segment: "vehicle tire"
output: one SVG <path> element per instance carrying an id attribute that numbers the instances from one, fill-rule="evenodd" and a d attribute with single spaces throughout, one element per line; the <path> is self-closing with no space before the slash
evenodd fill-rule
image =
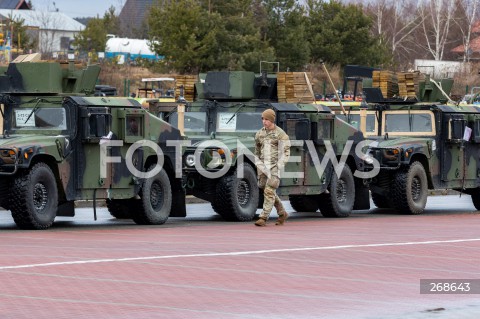
<path id="1" fill-rule="evenodd" d="M 376 207 L 379 208 L 390 208 L 393 206 L 389 203 L 391 202 L 384 196 L 378 193 L 372 192 L 371 193 L 372 200 Z"/>
<path id="2" fill-rule="evenodd" d="M 52 171 L 48 165 L 44 163 L 37 163 L 28 171 L 18 176 L 14 181 L 11 193 L 12 197 L 9 204 L 13 219 L 19 228 L 26 229 L 35 229 L 39 230 L 48 228 L 52 225 L 55 218 L 58 206 L 58 192 L 56 180 Z"/>
<path id="3" fill-rule="evenodd" d="M 231 221 L 249 221 L 253 219 L 257 209 L 259 198 L 259 191 L 256 172 L 249 164 L 244 164 L 243 168 L 244 176 L 242 179 L 238 179 L 236 175 L 236 171 L 232 174 L 226 175 L 222 177 L 217 185 L 216 190 L 215 204 L 211 207 L 218 209 L 215 211 L 226 220 Z"/>
<path id="4" fill-rule="evenodd" d="M 141 189 L 139 194 L 141 199 L 132 200 L 133 205 L 132 218 L 136 224 L 145 225 L 157 225 L 164 224 L 167 220 L 170 214 L 172 205 L 172 193 L 170 181 L 168 176 L 164 169 L 163 169 L 154 176 L 147 179 L 143 180 Z M 148 169 L 150 171 L 157 165 L 153 165 Z"/>
<path id="5" fill-rule="evenodd" d="M 480 189 L 477 188 L 477 189 L 472 190 L 470 194 L 471 196 L 474 207 L 478 210 L 480 210 Z"/>
<path id="6" fill-rule="evenodd" d="M 318 209 L 318 201 L 316 196 L 300 195 L 289 195 L 289 199 L 291 207 L 297 212 L 316 212 Z"/>
<path id="7" fill-rule="evenodd" d="M 414 215 L 421 214 L 424 210 L 428 195 L 428 188 L 426 172 L 421 162 L 415 161 L 407 169 L 403 169 L 396 173 L 391 190 L 393 207 L 399 212 L 402 213 Z"/>
<path id="8" fill-rule="evenodd" d="M 108 209 L 108 210 L 112 216 L 118 219 L 131 219 L 133 216 L 132 212 L 134 208 L 133 202 L 132 204 L 133 199 L 106 199 L 106 205 Z"/>
<path id="9" fill-rule="evenodd" d="M 344 165 L 339 178 L 335 172 L 332 173 L 332 179 L 328 188 L 329 193 L 325 193 L 318 196 L 318 204 L 322 215 L 329 218 L 336 217 L 348 217 L 352 211 L 355 200 L 355 184 L 353 175 L 348 165 Z"/>

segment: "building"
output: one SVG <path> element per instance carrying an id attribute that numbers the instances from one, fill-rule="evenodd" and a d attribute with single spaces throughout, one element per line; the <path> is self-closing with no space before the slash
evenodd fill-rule
<path id="1" fill-rule="evenodd" d="M 119 19 L 121 24 L 122 32 L 123 35 L 129 37 L 145 37 L 146 24 L 147 14 L 149 12 L 148 8 L 154 4 L 156 0 L 127 0 L 124 5 L 119 15 Z"/>
<path id="2" fill-rule="evenodd" d="M 75 20 L 60 12 L 53 12 L 26 10 L 16 10 L 0 9 L 0 20 L 12 19 L 16 21 L 20 20 L 24 21 L 23 25 L 29 29 L 30 36 L 38 38 L 38 52 L 45 54 L 51 54 L 55 52 L 64 52 L 68 51 L 71 42 L 76 34 L 85 29 L 85 26 Z M 5 30 L 8 32 L 11 30 Z"/>
<path id="3" fill-rule="evenodd" d="M 471 39 L 469 45 L 468 52 L 467 50 L 466 60 L 470 61 L 475 60 L 480 60 L 480 21 L 478 21 L 472 26 L 471 35 Z M 465 45 L 459 45 L 451 50 L 451 52 L 457 54 L 459 60 L 463 60 L 465 53 Z"/>
<path id="4" fill-rule="evenodd" d="M 31 8 L 30 4 L 28 1 L 24 0 L 0 0 L 0 9 L 28 10 L 32 9 Z"/>

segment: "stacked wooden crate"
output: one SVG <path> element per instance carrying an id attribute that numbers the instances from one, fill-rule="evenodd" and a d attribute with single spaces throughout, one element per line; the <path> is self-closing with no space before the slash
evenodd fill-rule
<path id="1" fill-rule="evenodd" d="M 314 96 L 311 84 L 311 74 L 307 72 L 277 72 L 277 88 L 278 100 L 279 102 L 296 103 L 312 103 L 314 100 Z"/>
<path id="2" fill-rule="evenodd" d="M 372 84 L 373 87 L 379 87 L 384 97 L 385 98 L 390 98 L 398 95 L 398 79 L 396 73 L 389 71 L 373 71 Z"/>
<path id="3" fill-rule="evenodd" d="M 423 80 L 423 74 L 418 71 L 413 72 L 401 72 L 397 73 L 398 78 L 399 94 L 402 97 L 417 97 L 419 92 L 419 81 Z"/>
<path id="4" fill-rule="evenodd" d="M 194 100 L 194 88 L 195 84 L 198 80 L 198 77 L 195 75 L 178 75 L 177 77 L 176 75 L 175 97 L 176 101 L 180 96 L 180 89 L 183 85 L 184 92 L 183 96 L 185 100 L 190 102 Z"/>

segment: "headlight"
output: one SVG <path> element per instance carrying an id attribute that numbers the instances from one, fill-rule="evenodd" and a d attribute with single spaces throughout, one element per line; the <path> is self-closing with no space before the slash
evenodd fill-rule
<path id="1" fill-rule="evenodd" d="M 194 154 L 191 154 L 187 155 L 185 162 L 187 166 L 192 167 L 195 165 L 195 158 Z"/>
<path id="2" fill-rule="evenodd" d="M 383 153 L 383 157 L 386 159 L 390 161 L 394 161 L 398 159 L 398 158 L 401 153 L 401 149 L 393 148 L 395 149 L 385 149 Z"/>
<path id="3" fill-rule="evenodd" d="M 218 152 L 214 151 L 211 155 L 211 159 L 209 163 L 207 165 L 208 168 L 212 169 L 217 168 L 225 163 L 225 156 L 223 156 Z M 224 154 L 223 150 L 222 149 L 222 154 Z"/>
<path id="4" fill-rule="evenodd" d="M 369 155 L 368 155 L 364 157 L 364 160 L 366 164 L 371 165 L 372 165 L 374 161 L 373 162 L 373 158 Z"/>

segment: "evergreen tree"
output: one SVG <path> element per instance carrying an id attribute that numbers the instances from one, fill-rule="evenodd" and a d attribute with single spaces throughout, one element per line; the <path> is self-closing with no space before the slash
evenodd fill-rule
<path id="1" fill-rule="evenodd" d="M 115 34 L 119 29 L 119 21 L 118 16 L 115 15 L 115 7 L 111 6 L 109 10 L 105 13 L 103 18 L 93 18 L 89 20 L 85 29 L 75 36 L 74 45 L 76 45 L 80 50 L 87 51 L 103 52 L 105 50 L 107 38 L 107 34 Z"/>
<path id="2" fill-rule="evenodd" d="M 309 16 L 308 23 L 308 31 L 313 62 L 317 62 L 323 60 L 333 64 L 338 64 L 342 65 L 351 64 L 356 64 L 374 66 L 378 66 L 388 62 L 390 57 L 387 47 L 381 43 L 380 38 L 373 36 L 371 30 L 372 26 L 372 22 L 370 18 L 364 14 L 360 6 L 352 5 L 344 5 L 336 1 L 325 2 L 314 0 L 308 0 L 307 4 Z"/>

